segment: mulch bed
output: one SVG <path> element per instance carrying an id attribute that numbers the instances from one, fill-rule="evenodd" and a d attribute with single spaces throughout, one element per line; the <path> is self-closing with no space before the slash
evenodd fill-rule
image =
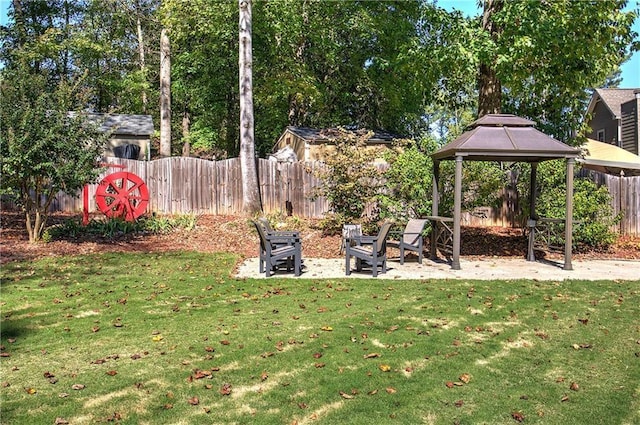
<path id="1" fill-rule="evenodd" d="M 82 254 L 105 252 L 129 252 L 133 254 L 141 252 L 165 252 L 181 250 L 191 250 L 201 252 L 232 252 L 247 257 L 257 256 L 257 238 L 245 217 L 204 215 L 198 218 L 196 229 L 191 231 L 179 231 L 166 235 L 127 235 L 112 239 L 96 237 L 62 240 L 57 240 L 47 243 L 30 244 L 24 226 L 24 216 L 19 213 L 4 211 L 0 213 L 0 263 L 18 260 L 26 260 L 48 256 Z M 527 242 L 522 229 L 494 227 L 462 227 L 461 255 L 468 257 L 526 257 Z M 302 224 L 301 232 L 303 240 L 303 256 L 310 258 L 340 258 L 340 236 L 324 236 L 316 220 L 305 220 Z M 598 252 L 575 253 L 573 258 L 580 259 L 588 258 L 607 259 L 640 259 L 640 236 L 622 236 L 608 251 Z M 78 215 L 56 213 L 49 217 L 48 224 L 53 225 Z M 548 258 L 560 257 L 563 255 L 548 253 Z"/>

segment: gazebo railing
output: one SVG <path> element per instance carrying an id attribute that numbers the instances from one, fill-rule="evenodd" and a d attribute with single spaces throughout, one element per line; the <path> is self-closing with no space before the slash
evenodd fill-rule
<path id="1" fill-rule="evenodd" d="M 542 251 L 559 252 L 563 252 L 565 248 L 565 219 L 547 218 L 540 218 L 536 220 L 530 219 L 527 221 L 528 243 L 528 259 L 535 262 L 534 253 L 535 250 Z M 573 220 L 574 227 L 581 224 L 581 221 Z"/>

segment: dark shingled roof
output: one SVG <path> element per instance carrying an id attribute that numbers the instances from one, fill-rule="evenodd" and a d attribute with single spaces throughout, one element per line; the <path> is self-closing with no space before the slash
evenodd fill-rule
<path id="1" fill-rule="evenodd" d="M 554 139 L 534 128 L 534 122 L 514 115 L 500 114 L 490 114 L 482 117 L 470 125 L 470 129 L 453 141 L 432 154 L 432 158 L 436 160 L 449 160 L 461 155 L 466 160 L 521 162 L 539 162 L 552 159 L 577 157 L 580 151 Z"/>
<path id="2" fill-rule="evenodd" d="M 100 123 L 98 130 L 102 132 L 110 131 L 115 135 L 146 136 L 151 136 L 154 132 L 154 127 L 151 115 L 116 114 L 92 113 L 87 113 L 87 121 L 94 123 Z M 72 117 L 77 115 L 77 112 L 72 111 L 67 114 Z"/>
<path id="3" fill-rule="evenodd" d="M 635 94 L 639 89 L 635 88 L 627 89 L 611 88 L 613 89 L 602 88 L 598 88 L 594 90 L 600 97 L 616 119 L 620 119 L 621 115 L 621 105 L 635 98 Z"/>

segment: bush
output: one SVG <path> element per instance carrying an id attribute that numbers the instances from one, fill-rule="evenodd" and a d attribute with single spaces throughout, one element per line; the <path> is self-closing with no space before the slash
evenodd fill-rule
<path id="1" fill-rule="evenodd" d="M 112 239 L 132 234 L 166 234 L 179 229 L 190 230 L 196 229 L 197 216 L 192 215 L 161 216 L 153 214 L 150 216 L 144 216 L 135 221 L 126 221 L 121 218 L 101 219 L 91 219 L 87 225 L 83 225 L 80 218 L 74 218 L 66 220 L 60 224 L 52 226 L 46 229 L 42 238 L 44 242 L 50 242 L 54 240 L 73 239 L 77 239 L 90 236 L 97 236 L 108 239 Z"/>
<path id="2" fill-rule="evenodd" d="M 374 162 L 376 158 L 382 158 L 381 150 L 367 147 L 367 140 L 371 137 L 372 133 L 357 132 L 357 133 L 341 130 L 333 145 L 325 151 L 325 167 L 316 169 L 315 175 L 320 179 L 320 183 L 315 189 L 311 199 L 316 199 L 321 196 L 327 199 L 333 217 L 325 222 L 328 227 L 323 229 L 329 232 L 333 232 L 339 221 L 345 220 L 338 227 L 345 223 L 355 223 L 365 221 L 377 221 L 378 215 L 375 205 L 376 197 L 383 188 L 382 171 Z M 366 208 L 371 207 L 371 213 L 364 217 Z"/>
<path id="3" fill-rule="evenodd" d="M 617 234 L 611 231 L 611 227 L 620 221 L 620 216 L 615 216 L 611 203 L 611 196 L 605 186 L 598 187 L 591 179 L 575 179 L 574 186 L 573 219 L 581 223 L 573 227 L 573 238 L 574 248 L 578 250 L 591 249 L 607 249 L 616 239 Z M 566 167 L 564 161 L 546 161 L 538 165 L 536 216 L 551 218 L 566 218 Z M 524 210 L 529 210 L 528 205 L 521 205 Z M 528 196 L 522 198 L 528 199 Z"/>
<path id="4" fill-rule="evenodd" d="M 387 189 L 377 196 L 381 218 L 392 218 L 398 221 L 405 221 L 410 218 L 427 216 L 431 214 L 432 183 L 433 165 L 430 155 L 437 147 L 435 140 L 431 138 L 426 138 L 418 143 L 407 140 L 398 141 L 396 150 L 385 153 L 385 159 L 388 163 L 389 167 L 384 174 L 386 182 Z"/>

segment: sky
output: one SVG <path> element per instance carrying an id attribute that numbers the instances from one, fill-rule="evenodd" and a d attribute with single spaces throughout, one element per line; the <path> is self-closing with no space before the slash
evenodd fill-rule
<path id="1" fill-rule="evenodd" d="M 623 64 L 621 68 L 622 72 L 622 81 L 619 88 L 640 88 L 640 52 L 635 52 L 631 59 Z M 458 9 L 467 16 L 474 16 L 479 14 L 480 10 L 477 6 L 477 0 L 437 0 L 437 4 L 441 7 L 447 10 Z M 0 25 L 5 25 L 8 19 L 7 14 L 11 0 L 0 0 Z M 625 10 L 631 10 L 635 9 L 640 10 L 640 0 L 629 0 Z M 637 18 L 633 26 L 633 30 L 640 35 L 640 18 Z"/>

